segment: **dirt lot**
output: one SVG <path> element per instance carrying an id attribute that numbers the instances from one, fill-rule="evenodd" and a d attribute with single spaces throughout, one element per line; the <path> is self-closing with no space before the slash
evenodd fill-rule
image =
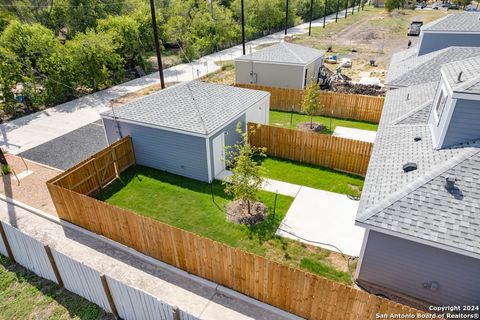
<path id="1" fill-rule="evenodd" d="M 361 77 L 377 77 L 384 81 L 392 54 L 407 49 L 408 40 L 412 40 L 412 48 L 416 45 L 419 37 L 407 37 L 407 29 L 412 20 L 421 20 L 426 24 L 447 14 L 446 10 L 409 10 L 396 11 L 389 15 L 383 8 L 375 8 L 366 6 L 364 10 L 351 15 L 346 19 L 340 15 L 337 23 L 328 24 L 325 29 L 318 27 L 312 28 L 312 36 L 304 35 L 296 36 L 293 42 L 326 51 L 331 46 L 333 51 L 326 55 L 336 54 L 340 60 L 344 57 L 352 59 L 352 68 L 342 68 L 342 74 L 346 75 L 354 81 L 359 81 Z M 234 65 L 230 62 L 223 62 L 228 66 L 208 77 L 208 81 L 216 83 L 229 84 L 234 84 Z M 339 64 L 325 64 L 334 73 Z M 368 63 L 372 59 L 376 60 L 377 67 L 373 67 Z M 256 46 L 256 49 L 261 49 L 269 45 Z"/>
<path id="2" fill-rule="evenodd" d="M 395 11 L 390 15 L 382 8 L 365 7 L 365 9 L 345 19 L 339 17 L 338 23 L 329 24 L 326 28 L 312 28 L 312 38 L 307 35 L 297 36 L 294 42 L 300 44 L 324 50 L 332 47 L 332 52 L 326 55 L 337 54 L 340 59 L 344 57 L 351 58 L 353 67 L 342 69 L 342 73 L 357 81 L 363 76 L 370 76 L 370 72 L 375 72 L 377 77 L 384 79 L 392 54 L 407 49 L 408 40 L 412 40 L 412 48 L 416 45 L 419 37 L 407 37 L 407 29 L 412 20 L 421 20 L 426 24 L 447 14 L 446 10 L 411 10 Z M 371 67 L 368 62 L 372 59 L 376 60 L 378 67 Z M 338 65 L 326 64 L 334 72 Z"/>

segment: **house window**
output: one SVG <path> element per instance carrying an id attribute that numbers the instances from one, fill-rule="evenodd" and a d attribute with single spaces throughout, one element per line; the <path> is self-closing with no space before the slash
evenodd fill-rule
<path id="1" fill-rule="evenodd" d="M 307 85 L 307 79 L 308 69 L 305 69 L 304 83 L 304 87 L 308 86 Z"/>
<path id="2" fill-rule="evenodd" d="M 440 90 L 440 95 L 436 103 L 435 107 L 435 111 L 437 119 L 437 126 L 438 126 L 442 115 L 445 107 L 446 101 L 446 95 L 443 90 Z"/>

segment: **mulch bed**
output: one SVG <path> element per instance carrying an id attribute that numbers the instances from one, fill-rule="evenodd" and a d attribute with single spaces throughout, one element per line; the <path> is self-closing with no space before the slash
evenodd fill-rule
<path id="1" fill-rule="evenodd" d="M 226 209 L 226 214 L 227 220 L 239 224 L 250 225 L 254 225 L 259 223 L 263 221 L 267 215 L 268 209 L 266 205 L 260 202 L 256 202 L 250 203 L 250 215 L 248 212 L 247 202 L 240 200 L 236 200 L 229 203 Z"/>
<path id="2" fill-rule="evenodd" d="M 313 122 L 312 127 L 310 122 L 302 122 L 304 123 L 299 123 L 298 126 L 297 126 L 299 130 L 309 132 L 316 132 L 318 133 L 324 131 L 325 127 L 324 125 L 317 123 Z"/>

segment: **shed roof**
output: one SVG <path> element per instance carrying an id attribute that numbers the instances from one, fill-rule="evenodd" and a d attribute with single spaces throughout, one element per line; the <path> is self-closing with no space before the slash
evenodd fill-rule
<path id="1" fill-rule="evenodd" d="M 439 19 L 432 22 L 422 27 L 422 31 L 432 31 L 455 32 L 480 32 L 480 12 L 461 12 L 457 13 L 451 14 Z"/>
<path id="2" fill-rule="evenodd" d="M 256 61 L 267 62 L 282 63 L 306 65 L 310 63 L 314 60 L 323 57 L 324 51 L 319 50 L 312 48 L 286 42 L 281 42 L 258 51 L 234 59 L 240 61 Z"/>
<path id="3" fill-rule="evenodd" d="M 234 120 L 254 104 L 271 94 L 263 91 L 209 83 L 195 80 L 190 82 L 182 83 L 157 92 L 140 99 L 131 102 L 103 113 L 102 116 L 132 121 L 142 124 L 152 125 L 169 129 L 173 129 L 201 135 L 207 135 L 214 132 Z"/>
<path id="4" fill-rule="evenodd" d="M 459 61 L 478 56 L 480 55 L 480 48 L 476 47 L 450 47 L 419 56 L 406 53 L 414 51 L 411 49 L 406 52 L 401 52 L 393 56 L 390 65 L 385 83 L 388 86 L 399 87 L 403 87 L 422 84 L 438 80 L 440 77 L 440 69 L 443 64 Z"/>

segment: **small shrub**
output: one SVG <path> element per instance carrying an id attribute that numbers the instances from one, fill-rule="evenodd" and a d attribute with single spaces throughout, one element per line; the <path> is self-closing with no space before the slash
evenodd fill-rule
<path id="1" fill-rule="evenodd" d="M 2 165 L 2 173 L 3 175 L 7 175 L 11 173 L 12 172 L 11 168 L 7 163 L 6 165 Z"/>

